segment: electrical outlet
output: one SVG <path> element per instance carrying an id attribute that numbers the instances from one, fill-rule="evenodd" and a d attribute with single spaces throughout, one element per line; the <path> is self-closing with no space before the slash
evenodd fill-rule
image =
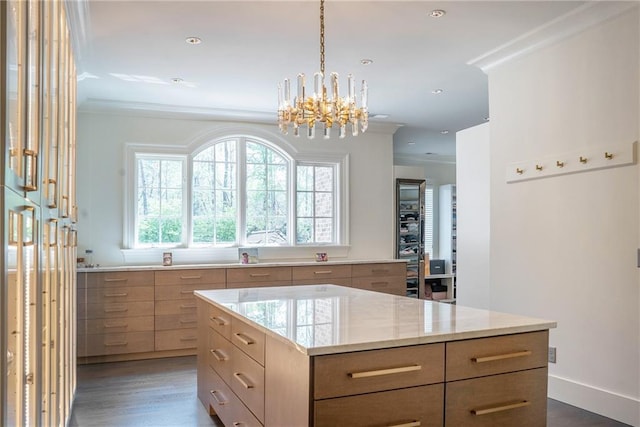
<path id="1" fill-rule="evenodd" d="M 556 363 L 556 348 L 554 347 L 549 347 L 548 350 L 548 362 L 551 363 Z"/>

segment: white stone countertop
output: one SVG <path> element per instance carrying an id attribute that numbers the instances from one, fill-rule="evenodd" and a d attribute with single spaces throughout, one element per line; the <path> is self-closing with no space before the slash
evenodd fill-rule
<path id="1" fill-rule="evenodd" d="M 368 259 L 364 260 L 346 259 L 332 260 L 324 262 L 296 260 L 267 261 L 254 264 L 226 263 L 192 264 L 176 264 L 169 266 L 164 266 L 160 264 L 154 265 L 135 265 L 113 266 L 103 266 L 87 268 L 77 268 L 77 272 L 111 272 L 120 271 L 163 270 L 196 269 L 235 268 L 251 268 L 266 267 L 289 266 L 305 266 L 328 265 L 355 264 L 386 263 L 406 263 L 407 259 Z"/>
<path id="2" fill-rule="evenodd" d="M 219 307 L 230 314 L 244 318 L 271 336 L 289 343 L 305 354 L 310 356 L 467 339 L 543 330 L 556 327 L 556 322 L 552 321 L 472 308 L 333 285 L 304 285 L 294 286 L 195 291 L 196 296 Z"/>

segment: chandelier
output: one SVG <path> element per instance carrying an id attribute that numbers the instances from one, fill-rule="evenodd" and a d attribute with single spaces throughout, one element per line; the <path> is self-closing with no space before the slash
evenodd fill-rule
<path id="1" fill-rule="evenodd" d="M 367 93 L 367 86 L 366 81 L 362 81 L 360 96 L 362 107 L 357 107 L 354 77 L 349 73 L 347 94 L 344 98 L 339 95 L 339 75 L 333 71 L 330 76 L 331 86 L 331 92 L 328 93 L 325 83 L 325 53 L 324 40 L 325 36 L 324 21 L 324 0 L 320 0 L 320 71 L 314 74 L 313 95 L 306 96 L 305 77 L 303 73 L 297 75 L 297 92 L 295 98 L 291 101 L 290 79 L 285 79 L 283 85 L 278 84 L 278 124 L 282 134 L 288 134 L 290 124 L 292 125 L 295 137 L 300 135 L 300 127 L 307 126 L 307 137 L 311 139 L 315 137 L 315 131 L 316 121 L 323 124 L 323 138 L 329 138 L 333 124 L 339 126 L 339 138 L 345 138 L 347 124 L 350 124 L 352 135 L 357 136 L 360 130 L 364 133 L 368 126 Z"/>

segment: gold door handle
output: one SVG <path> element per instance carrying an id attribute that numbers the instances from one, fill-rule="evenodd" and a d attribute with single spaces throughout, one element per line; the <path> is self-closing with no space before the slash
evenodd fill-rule
<path id="1" fill-rule="evenodd" d="M 26 192 L 38 190 L 37 181 L 37 153 L 33 150 L 28 149 L 24 149 L 23 154 L 25 167 L 24 180 L 25 181 L 23 187 Z"/>
<path id="2" fill-rule="evenodd" d="M 241 385 L 247 389 L 250 389 L 255 387 L 247 381 L 244 377 L 242 373 L 234 373 L 233 375 L 236 380 L 241 383 Z"/>
<path id="3" fill-rule="evenodd" d="M 421 426 L 421 422 L 419 421 L 411 421 L 413 422 L 398 424 L 391 425 L 388 427 L 417 427 Z"/>
<path id="4" fill-rule="evenodd" d="M 393 374 L 402 373 L 421 370 L 422 369 L 421 365 L 413 365 L 409 366 L 385 369 L 369 371 L 358 372 L 352 373 L 348 373 L 348 376 L 354 379 L 363 378 Z"/>
<path id="5" fill-rule="evenodd" d="M 488 407 L 477 409 L 472 409 L 470 412 L 474 415 L 484 415 L 499 412 L 501 412 L 522 407 L 530 406 L 531 402 L 524 400 L 518 400 L 520 401 L 511 402 L 498 406 Z"/>
<path id="6" fill-rule="evenodd" d="M 220 400 L 217 396 L 217 394 L 221 394 L 219 391 L 215 390 L 211 390 L 210 393 L 215 400 L 218 405 L 223 406 L 228 403 L 228 402 L 224 400 Z"/>
<path id="7" fill-rule="evenodd" d="M 256 342 L 249 337 L 248 336 L 241 333 L 236 333 L 234 334 L 239 341 L 246 345 L 250 345 L 255 343 Z"/>
<path id="8" fill-rule="evenodd" d="M 210 320 L 214 322 L 219 326 L 226 326 L 228 323 L 225 319 L 215 316 L 214 317 L 210 317 Z"/>
<path id="9" fill-rule="evenodd" d="M 227 356 L 221 351 L 218 349 L 213 349 L 209 351 L 216 359 L 217 361 L 222 362 L 228 360 Z"/>
<path id="10" fill-rule="evenodd" d="M 484 357 L 474 357 L 470 360 L 475 363 L 481 363 L 501 360 L 513 358 L 522 357 L 528 356 L 532 354 L 532 351 L 528 350 L 516 352 Z"/>
<path id="11" fill-rule="evenodd" d="M 198 275 L 194 276 L 180 276 L 180 279 L 183 280 L 192 280 L 201 279 L 202 277 L 201 275 Z"/>
<path id="12" fill-rule="evenodd" d="M 47 183 L 49 188 L 48 193 L 48 206 L 49 208 L 53 208 L 57 207 L 57 181 L 54 179 L 48 178 Z"/>

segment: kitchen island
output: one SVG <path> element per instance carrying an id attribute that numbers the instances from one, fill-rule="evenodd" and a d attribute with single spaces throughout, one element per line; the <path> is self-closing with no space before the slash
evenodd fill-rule
<path id="1" fill-rule="evenodd" d="M 210 414 L 217 414 L 226 426 L 383 426 L 496 426 L 501 425 L 544 426 L 546 422 L 547 360 L 548 330 L 556 326 L 555 322 L 332 285 L 308 285 L 195 291 L 198 304 L 198 397 Z"/>

